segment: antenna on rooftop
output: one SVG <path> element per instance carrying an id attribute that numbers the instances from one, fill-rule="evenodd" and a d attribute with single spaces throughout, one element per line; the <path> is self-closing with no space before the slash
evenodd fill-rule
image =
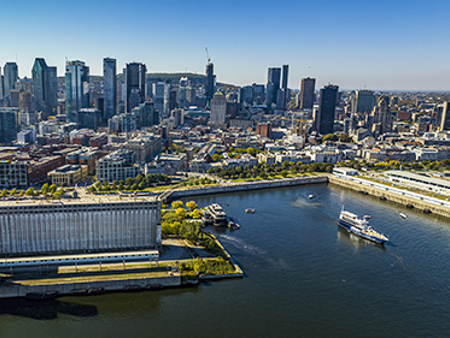
<path id="1" fill-rule="evenodd" d="M 211 60 L 208 49 L 206 46 L 205 48 L 207 60 L 207 64 L 210 64 L 211 62 Z"/>

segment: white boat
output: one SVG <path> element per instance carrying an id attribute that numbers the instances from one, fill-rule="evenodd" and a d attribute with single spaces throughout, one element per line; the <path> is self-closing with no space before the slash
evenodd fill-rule
<path id="1" fill-rule="evenodd" d="M 207 207 L 207 211 L 211 217 L 215 226 L 226 226 L 227 224 L 227 216 L 220 205 L 217 203 L 212 203 L 211 205 Z"/>
<path id="2" fill-rule="evenodd" d="M 310 196 L 309 194 L 309 199 L 313 199 L 314 196 L 311 194 Z"/>
<path id="3" fill-rule="evenodd" d="M 255 213 L 255 209 L 248 208 L 244 210 L 246 211 L 244 212 L 249 213 Z"/>
<path id="4" fill-rule="evenodd" d="M 399 213 L 399 216 L 404 219 L 408 218 L 407 217 L 407 215 L 403 213 Z"/>
<path id="5" fill-rule="evenodd" d="M 365 239 L 372 241 L 376 243 L 383 244 L 389 240 L 386 236 L 374 230 L 369 224 L 368 219 L 361 219 L 355 214 L 349 212 L 342 209 L 339 218 L 339 225 L 350 232 Z"/>

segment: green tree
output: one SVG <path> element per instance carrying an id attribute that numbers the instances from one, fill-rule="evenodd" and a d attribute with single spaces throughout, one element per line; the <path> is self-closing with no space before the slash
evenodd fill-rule
<path id="1" fill-rule="evenodd" d="M 186 210 L 183 208 L 177 208 L 175 212 L 178 218 L 179 219 L 181 220 L 186 218 Z"/>
<path id="2" fill-rule="evenodd" d="M 175 209 L 182 208 L 183 206 L 183 202 L 181 201 L 173 201 L 171 204 L 172 208 Z"/>
<path id="3" fill-rule="evenodd" d="M 12 189 L 11 191 L 10 189 L 10 196 L 14 196 L 17 192 L 17 190 L 16 189 Z"/>
<path id="4" fill-rule="evenodd" d="M 4 189 L 3 189 L 0 195 L 0 197 L 4 198 L 5 197 L 7 196 L 8 192 L 8 190 Z"/>
<path id="5" fill-rule="evenodd" d="M 33 187 L 31 187 L 27 189 L 25 193 L 26 196 L 33 196 L 34 192 L 34 191 Z"/>
<path id="6" fill-rule="evenodd" d="M 135 183 L 131 186 L 131 190 L 134 191 L 138 190 L 138 185 L 139 184 Z"/>
<path id="7" fill-rule="evenodd" d="M 142 182 L 138 184 L 138 189 L 140 190 L 144 190 L 146 187 L 145 182 Z"/>
<path id="8" fill-rule="evenodd" d="M 280 173 L 281 176 L 285 178 L 288 174 L 287 170 L 282 170 Z"/>
<path id="9" fill-rule="evenodd" d="M 49 189 L 50 193 L 52 194 L 57 190 L 57 186 L 54 184 L 52 184 Z"/>
<path id="10" fill-rule="evenodd" d="M 198 206 L 196 202 L 194 201 L 188 201 L 187 203 L 186 201 L 186 206 L 188 209 L 192 211 L 198 208 Z"/>
<path id="11" fill-rule="evenodd" d="M 335 142 L 338 141 L 339 137 L 337 135 L 333 134 L 329 133 L 331 134 L 326 134 L 324 137 L 323 135 L 322 142 L 329 141 Z"/>
<path id="12" fill-rule="evenodd" d="M 196 209 L 191 213 L 191 217 L 194 219 L 201 219 L 203 216 L 203 212 L 198 209 Z"/>

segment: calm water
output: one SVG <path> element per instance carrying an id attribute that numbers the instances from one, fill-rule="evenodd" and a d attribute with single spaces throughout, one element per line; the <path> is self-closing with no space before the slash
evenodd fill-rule
<path id="1" fill-rule="evenodd" d="M 226 212 L 241 224 L 241 230 L 231 232 L 227 230 L 215 231 L 246 273 L 245 278 L 204 284 L 195 288 L 128 294 L 119 293 L 85 298 L 65 297 L 43 308 L 26 302 L 19 304 L 1 303 L 0 337 L 272 337 L 448 337 L 450 329 L 450 223 L 367 196 L 323 185 L 195 198 L 200 207 L 214 201 L 222 203 Z M 371 225 L 388 236 L 391 241 L 384 247 L 364 241 L 339 229 L 336 221 L 343 203 L 348 210 L 359 214 L 368 213 L 372 215 Z M 244 208 L 256 208 L 256 214 L 245 214 Z M 399 211 L 406 213 L 409 219 L 403 220 L 398 216 Z M 308 199 L 309 194 L 315 195 L 313 200 Z"/>

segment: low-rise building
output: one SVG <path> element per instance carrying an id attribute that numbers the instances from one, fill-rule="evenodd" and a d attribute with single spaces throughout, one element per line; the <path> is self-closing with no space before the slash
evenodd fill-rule
<path id="1" fill-rule="evenodd" d="M 96 162 L 96 172 L 97 180 L 103 182 L 107 181 L 110 182 L 124 180 L 127 178 L 134 178 L 140 174 L 140 166 L 135 164 L 135 154 L 132 150 L 121 149 L 104 157 L 100 159 Z"/>
<path id="2" fill-rule="evenodd" d="M 135 152 L 136 156 L 136 161 L 141 162 L 145 162 L 156 155 L 161 152 L 162 146 L 162 140 L 161 136 L 157 135 L 150 134 L 146 134 L 132 139 L 122 144 L 121 143 L 121 148 L 131 150 Z"/>
<path id="3" fill-rule="evenodd" d="M 48 173 L 49 181 L 53 184 L 59 185 L 65 184 L 69 186 L 73 185 L 79 182 L 83 179 L 88 176 L 88 170 L 87 166 L 75 165 L 71 165 L 69 164 L 58 168 Z"/>

